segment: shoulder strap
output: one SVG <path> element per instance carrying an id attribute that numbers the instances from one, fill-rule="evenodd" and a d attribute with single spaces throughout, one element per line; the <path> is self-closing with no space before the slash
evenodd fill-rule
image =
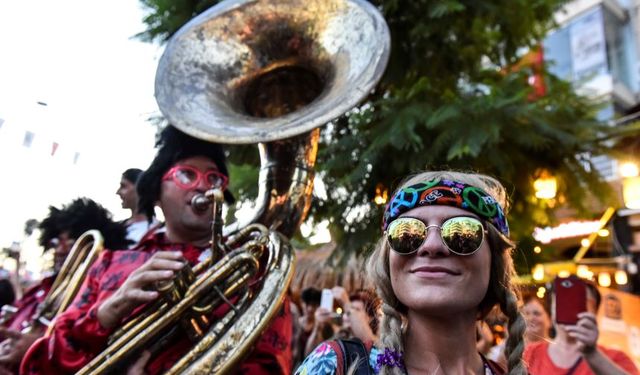
<path id="1" fill-rule="evenodd" d="M 338 365 L 340 372 L 340 367 L 342 367 L 342 372 L 337 373 L 344 375 L 349 368 L 356 362 L 356 368 L 355 375 L 371 375 L 372 373 L 369 364 L 369 352 L 361 340 L 357 338 L 350 339 L 340 339 L 336 340 L 343 355 L 337 357 L 339 360 Z"/>
<path id="2" fill-rule="evenodd" d="M 335 340 L 330 340 L 332 341 L 327 341 L 327 343 L 333 350 L 336 354 L 337 358 L 337 362 L 336 375 L 344 375 L 345 373 L 345 354 L 342 345 L 341 345 Z"/>
<path id="3" fill-rule="evenodd" d="M 507 373 L 506 369 L 501 365 L 498 363 L 492 360 L 487 358 L 481 353 L 479 353 L 485 365 L 488 367 L 492 374 L 497 375 L 503 375 Z"/>

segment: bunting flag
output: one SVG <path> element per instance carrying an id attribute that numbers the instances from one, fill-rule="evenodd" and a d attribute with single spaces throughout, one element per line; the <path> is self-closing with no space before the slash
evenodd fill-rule
<path id="1" fill-rule="evenodd" d="M 51 156 L 54 156 L 58 148 L 59 144 L 56 142 L 54 142 L 52 143 Z"/>
<path id="2" fill-rule="evenodd" d="M 4 122 L 4 119 L 0 118 L 0 127 L 1 129 Z"/>
<path id="3" fill-rule="evenodd" d="M 47 154 L 52 157 L 56 157 L 56 159 L 62 158 L 61 161 L 67 160 L 73 163 L 74 165 L 78 163 L 80 156 L 80 152 L 71 150 L 70 148 L 56 141 L 51 141 L 49 145 L 46 134 L 43 138 L 40 134 L 37 143 L 35 140 L 37 134 L 33 131 L 25 130 L 22 140 L 22 146 L 37 153 Z M 0 129 L 2 128 L 5 121 L 0 117 Z M 59 151 L 62 145 L 63 151 Z"/>
<path id="4" fill-rule="evenodd" d="M 35 136 L 35 134 L 29 131 L 25 131 L 25 133 L 23 141 L 23 146 L 27 148 L 30 148 L 33 142 L 33 140 Z"/>

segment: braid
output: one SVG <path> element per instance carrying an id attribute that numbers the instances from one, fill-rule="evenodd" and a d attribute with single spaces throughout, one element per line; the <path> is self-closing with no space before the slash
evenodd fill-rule
<path id="1" fill-rule="evenodd" d="M 402 336 L 403 332 L 402 328 L 404 307 L 397 299 L 391 285 L 389 270 L 388 254 L 390 250 L 384 237 L 377 245 L 375 250 L 368 261 L 367 269 L 373 283 L 383 303 L 382 306 L 383 317 L 381 321 L 379 333 L 380 337 L 379 341 L 380 349 L 388 348 L 394 350 L 398 353 L 404 353 Z M 380 370 L 379 375 L 398 375 L 402 374 L 401 370 L 396 367 L 383 366 Z"/>
<path id="2" fill-rule="evenodd" d="M 518 299 L 515 293 L 508 288 L 503 288 L 503 294 L 500 303 L 501 310 L 509 318 L 508 328 L 509 332 L 505 349 L 505 355 L 507 358 L 507 362 L 510 375 L 519 375 L 527 374 L 527 370 L 522 360 L 522 356 L 524 351 L 524 340 L 522 339 L 526 326 L 525 320 L 518 310 Z"/>
<path id="3" fill-rule="evenodd" d="M 394 348 L 399 354 L 404 352 L 402 337 L 402 316 L 396 309 L 384 302 L 382 310 L 383 310 L 383 316 L 380 334 L 380 343 L 383 348 Z M 400 368 L 396 367 L 383 366 L 380 370 L 379 375 L 399 375 L 403 374 Z"/>
<path id="4" fill-rule="evenodd" d="M 487 310 L 499 303 L 501 311 L 508 317 L 508 336 L 505 348 L 505 354 L 510 375 L 516 375 L 527 374 L 527 370 L 522 361 L 522 357 L 524 349 L 524 342 L 523 337 L 526 326 L 525 320 L 520 313 L 518 307 L 519 293 L 511 281 L 516 275 L 511 254 L 514 247 L 513 243 L 499 234 L 493 226 L 489 224 L 489 240 L 492 251 L 491 278 L 487 294 L 481 304 L 481 311 L 486 315 Z"/>

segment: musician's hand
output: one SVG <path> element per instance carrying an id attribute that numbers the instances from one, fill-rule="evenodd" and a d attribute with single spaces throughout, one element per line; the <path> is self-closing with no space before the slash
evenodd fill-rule
<path id="1" fill-rule="evenodd" d="M 28 333 L 22 333 L 18 331 L 9 329 L 4 327 L 0 327 L 0 334 L 4 335 L 6 338 L 0 345 L 0 364 L 3 368 L 11 370 L 13 369 L 17 370 L 19 364 L 29 348 L 36 340 L 42 336 L 44 332 L 41 330 L 34 330 Z"/>
<path id="2" fill-rule="evenodd" d="M 146 374 L 145 370 L 144 369 L 146 365 L 149 361 L 151 356 L 150 352 L 145 350 L 141 354 L 139 359 L 135 362 L 128 368 L 127 375 L 142 375 Z"/>
<path id="3" fill-rule="evenodd" d="M 97 317 L 101 325 L 106 328 L 114 328 L 134 309 L 139 305 L 153 301 L 158 297 L 159 293 L 155 290 L 151 290 L 156 282 L 168 280 L 172 279 L 177 271 L 183 268 L 185 261 L 181 252 L 161 251 L 156 253 L 139 268 L 130 274 L 126 280 L 113 295 L 108 298 L 98 309 Z"/>

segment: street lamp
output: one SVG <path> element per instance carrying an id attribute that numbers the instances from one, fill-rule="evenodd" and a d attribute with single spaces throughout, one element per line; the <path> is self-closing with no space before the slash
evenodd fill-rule
<path id="1" fill-rule="evenodd" d="M 379 183 L 376 186 L 376 194 L 374 198 L 374 202 L 378 205 L 385 205 L 388 199 L 388 190 L 383 184 Z"/>
<path id="2" fill-rule="evenodd" d="M 627 273 L 623 270 L 616 270 L 614 276 L 614 277 L 616 284 L 621 285 L 626 285 L 628 281 Z"/>
<path id="3" fill-rule="evenodd" d="M 624 203 L 626 207 L 632 209 L 636 209 L 640 208 L 640 177 L 632 177 L 624 178 L 622 182 L 623 188 L 623 197 Z"/>
<path id="4" fill-rule="evenodd" d="M 534 181 L 534 186 L 535 194 L 536 198 L 541 199 L 554 199 L 556 195 L 557 191 L 557 179 L 546 170 L 539 173 L 539 177 Z"/>
<path id="5" fill-rule="evenodd" d="M 598 274 L 598 284 L 603 287 L 610 287 L 611 285 L 611 277 L 609 273 L 607 272 L 602 272 Z"/>
<path id="6" fill-rule="evenodd" d="M 629 161 L 620 164 L 619 169 L 620 175 L 625 178 L 636 177 L 639 175 L 639 170 L 637 164 L 633 162 Z"/>
<path id="7" fill-rule="evenodd" d="M 622 177 L 623 199 L 626 207 L 632 209 L 636 209 L 640 208 L 640 184 L 639 169 L 637 164 L 631 161 L 627 161 L 620 164 L 619 169 L 620 176 Z"/>
<path id="8" fill-rule="evenodd" d="M 532 278 L 537 281 L 542 281 L 544 278 L 545 274 L 545 270 L 543 265 L 541 264 L 536 264 L 533 269 L 532 272 Z"/>

